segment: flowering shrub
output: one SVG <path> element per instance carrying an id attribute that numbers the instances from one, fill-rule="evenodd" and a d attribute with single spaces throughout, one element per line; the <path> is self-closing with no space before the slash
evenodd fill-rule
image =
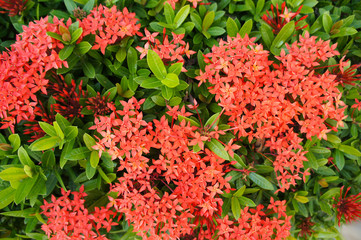
<path id="1" fill-rule="evenodd" d="M 198 1 L 95 1 L 91 0 L 37 1 L 0 1 L 0 23 L 8 22 L 0 36 L 0 122 L 0 237 L 10 239 L 17 237 L 36 239 L 250 239 L 258 240 L 279 239 L 340 239 L 337 226 L 360 219 L 361 148 L 359 138 L 361 116 L 358 63 L 360 55 L 358 27 L 357 3 L 304 1 Z M 11 40 L 17 30 L 19 34 Z"/>

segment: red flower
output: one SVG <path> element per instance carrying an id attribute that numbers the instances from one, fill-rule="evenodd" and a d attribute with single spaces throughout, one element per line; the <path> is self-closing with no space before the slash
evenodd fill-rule
<path id="1" fill-rule="evenodd" d="M 340 195 L 338 199 L 334 198 L 335 202 L 332 206 L 337 209 L 337 214 L 338 224 L 340 227 L 342 217 L 344 217 L 346 222 L 346 223 L 350 223 L 359 219 L 361 219 L 361 192 L 356 195 L 351 195 L 347 197 L 346 196 L 351 187 L 347 188 L 347 189 L 343 196 L 342 193 L 344 186 L 342 186 L 340 190 Z"/>
<path id="2" fill-rule="evenodd" d="M 10 17 L 18 15 L 22 15 L 21 14 L 25 9 L 28 0 L 0 0 L 0 7 L 8 11 L 0 11 L 0 13 L 9 13 L 9 15 Z"/>
<path id="3" fill-rule="evenodd" d="M 298 234 L 298 236 L 307 238 L 307 237 L 311 236 L 314 231 L 314 230 L 310 228 L 316 224 L 311 221 L 311 217 L 307 217 L 309 218 L 304 218 L 300 224 L 296 227 L 301 230 L 300 231 Z"/>
<path id="4" fill-rule="evenodd" d="M 262 17 L 263 20 L 270 25 L 273 29 L 273 33 L 276 34 L 282 29 L 282 27 L 295 18 L 300 12 L 302 8 L 302 4 L 299 8 L 295 13 L 289 12 L 286 6 L 286 2 L 283 2 L 282 6 L 281 7 L 281 11 L 279 11 L 278 5 L 274 6 L 275 5 L 271 5 L 272 16 L 267 9 L 267 14 L 264 14 Z M 308 17 L 304 16 L 295 22 L 296 28 L 297 30 L 302 29 L 307 27 L 307 24 L 301 27 L 296 25 L 301 21 Z M 274 9 L 276 6 L 276 12 Z"/>

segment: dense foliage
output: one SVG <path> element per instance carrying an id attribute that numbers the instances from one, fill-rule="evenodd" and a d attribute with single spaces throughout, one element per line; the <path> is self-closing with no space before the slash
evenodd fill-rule
<path id="1" fill-rule="evenodd" d="M 360 74 L 356 72 L 360 65 L 361 5 L 360 1 L 274 0 L 270 1 L 234 0 L 209 1 L 205 0 L 54 0 L 0 0 L 0 150 L 0 237 L 4 239 L 158 239 L 342 239 L 338 231 L 341 224 L 361 219 L 361 150 L 359 136 L 361 128 Z"/>

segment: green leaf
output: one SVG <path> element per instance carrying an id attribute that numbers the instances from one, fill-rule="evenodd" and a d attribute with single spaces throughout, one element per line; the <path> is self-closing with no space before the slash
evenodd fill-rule
<path id="1" fill-rule="evenodd" d="M 178 76 L 174 73 L 168 73 L 165 78 L 160 81 L 166 86 L 170 88 L 174 88 L 178 86 L 179 84 L 179 80 Z"/>
<path id="2" fill-rule="evenodd" d="M 64 139 L 64 134 L 58 123 L 55 121 L 54 123 L 53 121 L 54 128 L 57 134 L 57 135 L 60 139 Z"/>
<path id="3" fill-rule="evenodd" d="M 64 0 L 65 5 L 67 10 L 70 14 L 74 14 L 73 13 L 74 10 L 77 6 L 74 1 L 70 0 Z"/>
<path id="4" fill-rule="evenodd" d="M 77 137 L 78 133 L 78 128 L 75 126 L 69 126 L 67 127 L 66 127 L 64 132 L 65 136 L 65 138 L 68 142 L 69 141 Z"/>
<path id="5" fill-rule="evenodd" d="M 149 67 L 156 77 L 161 80 L 167 77 L 167 72 L 163 62 L 159 56 L 158 54 L 151 50 L 148 50 L 147 58 L 147 62 Z M 189 7 L 188 4 L 187 6 Z"/>
<path id="6" fill-rule="evenodd" d="M 328 12 L 325 12 L 322 17 L 322 21 L 323 27 L 326 33 L 329 33 L 332 27 L 333 23 L 332 19 Z"/>
<path id="7" fill-rule="evenodd" d="M 33 162 L 30 158 L 26 150 L 21 146 L 18 151 L 18 156 L 20 161 L 23 165 L 27 165 L 32 168 L 35 168 L 35 164 Z"/>
<path id="8" fill-rule="evenodd" d="M 182 7 L 178 12 L 175 17 L 173 22 L 174 28 L 175 29 L 176 29 L 181 26 L 184 21 L 187 17 L 190 11 L 190 6 L 188 5 L 186 5 Z"/>
<path id="9" fill-rule="evenodd" d="M 253 200 L 250 199 L 246 197 L 242 196 L 238 197 L 238 199 L 241 205 L 246 206 L 252 207 L 256 207 L 256 205 Z"/>
<path id="10" fill-rule="evenodd" d="M 76 42 L 82 34 L 83 33 L 83 29 L 81 28 L 79 28 L 75 30 L 71 35 L 71 40 L 70 44 L 72 44 Z"/>
<path id="11" fill-rule="evenodd" d="M 182 98 L 178 97 L 172 97 L 169 102 L 169 106 L 173 106 L 171 107 L 179 105 L 182 101 Z"/>
<path id="12" fill-rule="evenodd" d="M 159 106 L 166 106 L 166 105 L 165 101 L 163 97 L 158 95 L 154 95 L 156 96 L 152 96 L 151 98 L 154 103 Z"/>
<path id="13" fill-rule="evenodd" d="M 131 46 L 128 50 L 127 55 L 127 61 L 128 69 L 130 73 L 131 74 L 135 74 L 137 70 L 137 62 L 138 58 L 137 51 L 132 47 Z"/>
<path id="14" fill-rule="evenodd" d="M 295 22 L 293 21 L 291 21 L 285 25 L 277 35 L 272 43 L 271 47 L 271 51 L 274 48 L 281 48 L 288 39 L 293 33 L 295 29 Z"/>
<path id="15" fill-rule="evenodd" d="M 14 198 L 14 202 L 17 204 L 18 204 L 24 201 L 27 196 L 34 185 L 36 181 L 39 176 L 39 174 L 32 178 L 27 178 L 21 181 L 19 186 L 16 191 Z"/>
<path id="16" fill-rule="evenodd" d="M 63 41 L 62 36 L 59 34 L 52 32 L 47 32 L 46 34 L 51 37 L 60 41 Z"/>
<path id="17" fill-rule="evenodd" d="M 38 123 L 42 130 L 47 134 L 51 136 L 57 136 L 57 134 L 55 130 L 54 126 L 51 125 L 51 124 L 44 122 L 39 121 Z"/>
<path id="18" fill-rule="evenodd" d="M 9 167 L 11 168 L 6 168 L 6 169 L 0 172 L 0 178 L 5 181 L 14 181 L 21 180 L 28 177 L 28 176 L 25 172 L 23 168 L 15 167 Z"/>
<path id="19" fill-rule="evenodd" d="M 0 209 L 2 209 L 9 205 L 14 199 L 16 190 L 11 187 L 9 187 L 1 191 L 0 192 Z"/>
<path id="20" fill-rule="evenodd" d="M 86 147 L 79 147 L 81 148 L 76 148 L 71 150 L 68 154 L 65 155 L 65 158 L 68 160 L 74 161 L 86 159 L 86 155 L 90 153 L 90 150 Z"/>
<path id="21" fill-rule="evenodd" d="M 174 89 L 172 88 L 170 88 L 166 86 L 162 86 L 161 89 L 161 93 L 164 98 L 169 101 L 172 96 L 173 98 L 174 93 Z"/>
<path id="22" fill-rule="evenodd" d="M 55 156 L 53 151 L 51 150 L 47 150 L 42 156 L 41 160 L 42 164 L 42 166 L 46 168 L 51 169 L 55 167 Z"/>
<path id="23" fill-rule="evenodd" d="M 331 35 L 331 38 L 333 38 L 345 36 L 353 35 L 359 32 L 354 28 L 352 27 L 344 27 L 338 30 L 340 31 L 337 34 Z"/>
<path id="24" fill-rule="evenodd" d="M 209 28 L 213 23 L 215 15 L 215 12 L 213 11 L 211 11 L 207 13 L 204 18 L 202 24 L 202 31 L 207 32 L 207 31 Z"/>
<path id="25" fill-rule="evenodd" d="M 236 23 L 233 19 L 229 17 L 227 20 L 226 25 L 227 34 L 231 37 L 236 37 L 239 30 L 238 31 L 238 27 Z"/>
<path id="26" fill-rule="evenodd" d="M 158 78 L 152 77 L 148 77 L 150 78 L 147 78 L 143 81 L 142 82 L 140 85 L 142 87 L 148 89 L 153 89 L 158 88 L 164 85 L 163 84 Z"/>
<path id="27" fill-rule="evenodd" d="M 231 209 L 235 219 L 238 220 L 239 216 L 240 218 L 241 209 L 239 201 L 237 197 L 232 197 L 231 200 Z"/>
<path id="28" fill-rule="evenodd" d="M 200 126 L 199 122 L 194 120 L 190 118 L 188 118 L 180 115 L 179 114 L 178 119 L 180 123 L 183 119 L 184 120 L 188 122 L 190 122 L 191 127 L 192 126 L 195 126 L 200 127 Z"/>
<path id="29" fill-rule="evenodd" d="M 94 138 L 89 135 L 90 134 L 85 133 L 83 136 L 83 139 L 86 146 L 90 151 L 92 151 L 95 149 L 91 148 L 96 145 L 96 142 Z"/>
<path id="30" fill-rule="evenodd" d="M 212 138 L 211 141 L 207 141 L 206 144 L 207 147 L 214 153 L 221 158 L 227 160 L 229 160 L 229 156 L 223 145 L 217 140 Z"/>
<path id="31" fill-rule="evenodd" d="M 84 5 L 83 10 L 89 13 L 91 9 L 92 10 L 94 8 L 95 0 L 88 0 L 86 4 Z"/>
<path id="32" fill-rule="evenodd" d="M 212 36 L 219 36 L 225 33 L 227 31 L 223 28 L 219 27 L 215 26 L 216 27 L 211 27 L 206 31 Z"/>
<path id="33" fill-rule="evenodd" d="M 164 5 L 164 15 L 168 24 L 173 24 L 174 16 L 174 11 L 170 4 L 167 2 L 165 2 Z"/>
<path id="34" fill-rule="evenodd" d="M 318 165 L 317 160 L 315 156 L 312 152 L 307 152 L 305 155 L 308 160 L 308 162 L 307 162 L 309 166 L 310 167 L 316 170 L 317 170 L 319 166 Z"/>
<path id="35" fill-rule="evenodd" d="M 65 143 L 64 148 L 62 150 L 59 162 L 60 168 L 63 168 L 67 162 L 68 161 L 65 157 L 67 153 L 68 154 L 71 150 L 73 147 L 75 140 L 75 139 L 71 140 L 69 142 Z"/>
<path id="36" fill-rule="evenodd" d="M 93 168 L 91 165 L 90 160 L 87 160 L 86 165 L 86 175 L 89 180 L 94 176 L 96 172 L 96 168 Z"/>
<path id="37" fill-rule="evenodd" d="M 255 4 L 254 4 L 253 0 L 245 0 L 245 6 L 249 7 L 250 8 L 250 12 L 254 15 L 256 10 Z"/>
<path id="38" fill-rule="evenodd" d="M 87 53 L 92 47 L 90 43 L 86 41 L 84 41 L 80 42 L 80 43 L 76 45 L 76 50 L 81 54 L 79 55 L 83 55 Z"/>
<path id="39" fill-rule="evenodd" d="M 34 216 L 32 216 L 36 211 L 36 209 L 34 208 L 27 208 L 27 209 L 15 211 L 6 212 L 0 213 L 0 214 L 6 216 L 15 217 L 30 218 Z"/>
<path id="40" fill-rule="evenodd" d="M 106 89 L 107 89 L 107 90 L 112 88 L 116 86 L 105 76 L 101 74 L 95 74 L 95 77 L 100 84 Z"/>
<path id="41" fill-rule="evenodd" d="M 334 153 L 335 165 L 336 163 L 337 168 L 341 171 L 343 168 L 345 164 L 345 161 L 343 153 L 341 153 L 341 151 L 337 149 L 336 149 Z"/>
<path id="42" fill-rule="evenodd" d="M 89 62 L 85 61 L 86 62 L 82 62 L 83 70 L 84 74 L 88 77 L 90 78 L 94 78 L 95 76 L 96 75 L 94 66 Z"/>
<path id="43" fill-rule="evenodd" d="M 331 134 L 327 134 L 327 141 L 335 144 L 339 144 L 341 143 L 341 139 L 335 135 Z"/>
<path id="44" fill-rule="evenodd" d="M 267 24 L 261 24 L 260 31 L 262 38 L 267 47 L 270 47 L 274 39 L 274 35 L 272 31 L 272 28 Z"/>
<path id="45" fill-rule="evenodd" d="M 99 160 L 99 155 L 98 151 L 92 151 L 90 157 L 90 163 L 91 167 L 96 168 L 98 166 Z"/>
<path id="46" fill-rule="evenodd" d="M 68 120 L 58 113 L 57 113 L 55 117 L 56 121 L 59 125 L 63 131 L 64 131 L 67 126 L 71 126 L 70 122 Z"/>
<path id="47" fill-rule="evenodd" d="M 202 30 L 202 20 L 198 14 L 195 11 L 191 13 L 191 21 L 196 25 L 194 26 L 198 29 L 197 30 L 201 32 Z"/>
<path id="48" fill-rule="evenodd" d="M 177 62 L 179 63 L 175 63 L 171 65 L 168 69 L 168 73 L 173 73 L 177 75 L 178 76 L 181 72 L 183 65 L 183 63 L 181 62 Z"/>
<path id="49" fill-rule="evenodd" d="M 262 188 L 268 190 L 274 190 L 274 188 L 271 182 L 270 182 L 265 178 L 257 173 L 251 172 L 248 177 L 257 185 Z"/>
<path id="50" fill-rule="evenodd" d="M 249 19 L 249 20 L 245 22 L 243 26 L 241 28 L 239 32 L 239 33 L 242 38 L 244 38 L 246 34 L 249 35 L 251 31 L 253 26 L 253 22 L 252 19 Z"/>
<path id="51" fill-rule="evenodd" d="M 257 0 L 256 11 L 256 15 L 260 14 L 262 11 L 265 4 L 265 0 Z"/>
<path id="52" fill-rule="evenodd" d="M 340 193 L 340 188 L 336 187 L 338 188 L 332 188 L 330 189 L 326 192 L 320 197 L 320 200 L 326 199 L 330 199 L 336 195 Z"/>
<path id="53" fill-rule="evenodd" d="M 347 154 L 348 154 L 359 157 L 361 156 L 361 152 L 356 149 L 356 148 L 346 145 L 340 145 L 338 149 L 343 152 Z"/>
<path id="54" fill-rule="evenodd" d="M 246 185 L 244 185 L 234 193 L 233 196 L 237 197 L 241 197 L 243 194 L 246 188 Z"/>
<path id="55" fill-rule="evenodd" d="M 11 134 L 8 138 L 11 145 L 13 149 L 12 150 L 13 153 L 20 147 L 21 143 L 21 142 L 20 138 L 18 134 Z"/>
<path id="56" fill-rule="evenodd" d="M 34 142 L 30 145 L 30 149 L 33 151 L 42 151 L 50 149 L 58 145 L 58 144 L 61 139 L 57 136 L 54 136 L 50 137 L 44 137 Z"/>
<path id="57" fill-rule="evenodd" d="M 219 117 L 220 113 L 216 113 L 210 117 L 206 122 L 204 125 L 207 129 L 208 126 L 210 129 L 214 129 L 216 125 L 217 126 L 218 124 L 220 119 Z"/>
<path id="58" fill-rule="evenodd" d="M 121 49 L 120 47 L 116 54 L 116 58 L 119 63 L 121 63 L 125 60 L 127 53 L 126 49 L 125 47 L 121 47 Z M 109 50 L 109 47 L 108 48 Z"/>

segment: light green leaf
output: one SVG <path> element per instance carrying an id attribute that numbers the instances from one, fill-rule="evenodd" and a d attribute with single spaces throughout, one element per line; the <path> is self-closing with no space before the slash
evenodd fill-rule
<path id="1" fill-rule="evenodd" d="M 356 149 L 356 148 L 346 145 L 340 145 L 338 149 L 343 152 L 347 154 L 348 154 L 359 157 L 361 156 L 361 152 Z"/>
<path id="2" fill-rule="evenodd" d="M 253 26 L 253 22 L 252 19 L 248 19 L 250 20 L 247 20 L 241 28 L 239 32 L 240 35 L 243 39 L 247 33 L 249 35 L 251 31 Z"/>
<path id="3" fill-rule="evenodd" d="M 85 41 L 84 41 L 80 42 L 80 43 L 76 45 L 76 50 L 82 55 L 86 54 L 92 47 L 90 43 Z"/>
<path id="4" fill-rule="evenodd" d="M 226 25 L 227 34 L 231 37 L 236 37 L 237 34 L 239 30 L 238 31 L 238 27 L 236 23 L 233 19 L 229 17 L 227 20 Z"/>
<path id="5" fill-rule="evenodd" d="M 39 125 L 45 133 L 51 136 L 57 136 L 57 134 L 55 130 L 54 126 L 51 125 L 51 124 L 44 122 L 39 121 L 39 123 L 38 121 Z"/>
<path id="6" fill-rule="evenodd" d="M 69 57 L 72 53 L 75 47 L 74 45 L 67 45 L 61 50 L 60 50 L 59 54 L 59 58 L 62 60 L 64 60 Z"/>
<path id="7" fill-rule="evenodd" d="M 58 145 L 61 139 L 57 136 L 54 136 L 50 137 L 44 137 L 32 143 L 29 148 L 33 151 L 42 151 L 50 149 Z"/>
<path id="8" fill-rule="evenodd" d="M 2 209 L 9 205 L 14 199 L 16 190 L 11 187 L 9 187 L 1 191 L 0 192 L 0 209 Z"/>
<path id="9" fill-rule="evenodd" d="M 274 48 L 281 48 L 288 39 L 293 33 L 295 29 L 295 22 L 293 21 L 291 21 L 285 25 L 277 35 L 273 42 L 272 41 L 271 49 Z"/>
<path id="10" fill-rule="evenodd" d="M 90 163 L 91 167 L 96 168 L 98 166 L 99 160 L 99 155 L 97 151 L 92 151 L 90 157 Z"/>
<path id="11" fill-rule="evenodd" d="M 202 24 L 202 31 L 207 32 L 207 31 L 212 24 L 214 20 L 215 14 L 215 12 L 213 11 L 211 11 L 207 13 L 204 18 Z"/>
<path id="12" fill-rule="evenodd" d="M 178 86 L 179 84 L 179 80 L 178 76 L 174 73 L 168 73 L 165 78 L 166 79 L 162 79 L 161 82 L 166 86 L 170 88 L 174 88 Z"/>
<path id="13" fill-rule="evenodd" d="M 143 82 L 139 85 L 142 87 L 148 89 L 153 89 L 161 87 L 164 84 L 157 78 L 153 77 L 149 77 L 142 81 Z"/>
<path id="14" fill-rule="evenodd" d="M 23 168 L 15 167 L 9 167 L 11 168 L 6 168 L 6 169 L 0 172 L 0 178 L 5 181 L 14 181 L 21 180 L 28 177 L 28 176 L 25 172 Z"/>
<path id="15" fill-rule="evenodd" d="M 167 72 L 163 62 L 159 56 L 158 55 L 158 54 L 151 50 L 148 50 L 147 58 L 147 62 L 149 67 L 156 77 L 161 80 L 167 77 Z"/>
<path id="16" fill-rule="evenodd" d="M 32 168 L 36 167 L 35 166 L 35 165 L 31 159 L 30 158 L 26 150 L 21 146 L 18 151 L 18 156 L 20 161 L 23 165 L 27 165 Z"/>
<path id="17" fill-rule="evenodd" d="M 173 22 L 174 28 L 175 29 L 176 29 L 181 26 L 184 21 L 187 17 L 190 11 L 190 6 L 188 5 L 186 5 L 182 7 L 178 12 L 175 17 Z"/>
<path id="18" fill-rule="evenodd" d="M 12 151 L 13 153 L 20 147 L 21 143 L 21 142 L 20 138 L 18 134 L 11 134 L 8 138 L 10 143 L 13 148 Z"/>
<path id="19" fill-rule="evenodd" d="M 326 33 L 329 33 L 332 27 L 333 23 L 332 19 L 328 12 L 325 12 L 322 17 L 322 19 L 323 27 Z"/>
<path id="20" fill-rule="evenodd" d="M 65 158 L 68 160 L 74 161 L 86 159 L 86 155 L 90 153 L 90 150 L 86 147 L 79 147 L 81 148 L 76 148 L 71 150 L 68 154 L 65 155 Z"/>
<path id="21" fill-rule="evenodd" d="M 241 209 L 239 201 L 237 197 L 232 197 L 231 200 L 231 209 L 235 219 L 236 219 L 237 221 L 240 216 Z"/>
<path id="22" fill-rule="evenodd" d="M 27 196 L 34 185 L 36 181 L 39 176 L 39 174 L 32 178 L 27 178 L 21 181 L 19 186 L 16 191 L 14 198 L 14 202 L 17 204 L 18 204 L 24 201 Z"/>

